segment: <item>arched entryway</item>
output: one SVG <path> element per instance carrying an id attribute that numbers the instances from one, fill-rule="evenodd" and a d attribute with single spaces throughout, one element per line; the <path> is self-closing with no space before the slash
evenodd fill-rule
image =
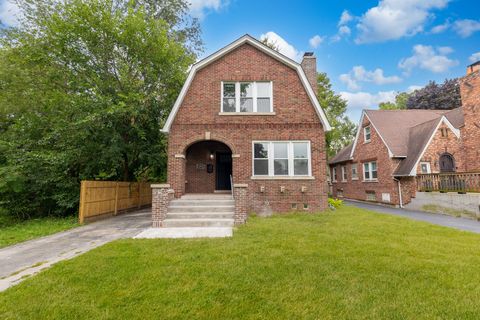
<path id="1" fill-rule="evenodd" d="M 449 153 L 445 153 L 441 155 L 440 154 L 439 162 L 440 172 L 454 172 L 455 170 L 455 160 L 453 156 Z"/>
<path id="2" fill-rule="evenodd" d="M 197 142 L 189 146 L 185 153 L 185 193 L 204 193 L 227 192 L 231 191 L 232 159 L 232 151 L 225 143 L 210 140 Z"/>

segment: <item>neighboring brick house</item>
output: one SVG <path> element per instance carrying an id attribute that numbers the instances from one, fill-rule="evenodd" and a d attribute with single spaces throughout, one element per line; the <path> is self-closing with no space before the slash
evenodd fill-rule
<path id="1" fill-rule="evenodd" d="M 341 150 L 329 163 L 331 171 L 333 196 L 399 205 L 408 204 L 416 192 L 416 174 L 480 171 L 480 73 L 478 69 L 479 64 L 469 66 L 470 73 L 460 80 L 462 107 L 447 111 L 437 110 L 363 110 L 360 123 L 354 143 Z"/>
<path id="2" fill-rule="evenodd" d="M 243 188 L 246 199 L 241 199 L 244 210 L 259 212 L 265 211 L 282 212 L 297 210 L 317 211 L 327 209 L 326 156 L 325 131 L 330 130 L 330 126 L 316 98 L 316 58 L 311 54 L 306 54 L 300 65 L 250 36 L 246 35 L 194 65 L 169 116 L 163 129 L 168 135 L 168 183 L 177 198 L 189 193 L 209 193 L 230 192 L 232 179 L 234 187 Z M 243 222 L 236 218 L 235 223 Z"/>

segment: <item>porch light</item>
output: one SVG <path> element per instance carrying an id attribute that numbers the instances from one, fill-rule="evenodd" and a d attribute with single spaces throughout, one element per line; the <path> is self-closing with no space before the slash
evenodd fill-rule
<path id="1" fill-rule="evenodd" d="M 210 160 L 214 160 L 215 156 L 214 152 L 212 151 L 210 151 L 209 158 Z"/>

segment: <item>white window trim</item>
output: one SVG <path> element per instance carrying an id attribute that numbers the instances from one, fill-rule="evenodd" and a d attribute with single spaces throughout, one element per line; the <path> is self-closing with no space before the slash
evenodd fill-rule
<path id="1" fill-rule="evenodd" d="M 311 144 L 310 140 L 278 140 L 274 141 L 264 140 L 257 140 L 252 142 L 252 160 L 251 164 L 252 176 L 251 174 L 252 179 L 267 178 L 289 178 L 293 179 L 300 178 L 311 178 L 312 176 Z M 288 143 L 288 175 L 274 175 L 274 149 L 273 145 L 276 143 Z M 307 147 L 308 173 L 305 175 L 294 175 L 294 151 L 293 144 L 295 143 L 307 143 Z M 254 145 L 257 143 L 261 143 L 268 144 L 268 175 L 255 175 L 254 170 L 255 150 Z"/>
<path id="2" fill-rule="evenodd" d="M 336 166 L 332 168 L 332 182 L 337 182 L 336 175 Z"/>
<path id="3" fill-rule="evenodd" d="M 347 177 L 347 179 L 345 179 L 346 170 L 346 166 L 344 165 L 342 166 L 341 167 L 341 171 L 342 177 L 341 175 L 342 180 L 340 181 L 345 182 L 347 182 L 348 178 L 348 174 Z"/>
<path id="4" fill-rule="evenodd" d="M 256 114 L 263 115 L 270 114 L 274 113 L 273 108 L 273 81 L 221 81 L 221 92 L 220 115 L 237 114 L 250 114 L 248 115 Z M 253 85 L 252 93 L 253 107 L 253 112 L 240 112 L 240 83 L 252 83 Z M 270 83 L 270 107 L 268 112 L 258 112 L 257 99 L 258 99 L 257 88 L 257 83 Z M 235 112 L 227 112 L 223 111 L 224 93 L 224 83 L 235 83 Z"/>
<path id="5" fill-rule="evenodd" d="M 431 172 L 431 167 L 430 162 L 423 162 L 423 161 L 419 163 L 420 169 L 421 174 L 430 174 Z M 427 165 L 427 172 L 423 172 L 422 169 L 422 165 L 425 164 Z"/>
<path id="6" fill-rule="evenodd" d="M 356 163 L 352 164 L 351 165 L 351 173 L 352 177 L 351 180 L 358 180 L 358 164 Z M 353 173 L 353 167 L 357 168 L 356 169 L 356 173 L 354 177 Z"/>
<path id="7" fill-rule="evenodd" d="M 363 129 L 364 137 L 364 143 L 368 143 L 371 142 L 371 129 L 370 125 L 367 125 L 369 126 L 365 126 Z M 370 137 L 368 140 L 367 138 L 367 134 L 366 130 L 368 127 L 370 131 L 369 135 L 370 133 Z"/>
<path id="8" fill-rule="evenodd" d="M 377 161 L 369 161 L 370 162 L 366 162 L 362 163 L 363 179 L 364 182 L 377 182 L 378 180 L 378 165 Z M 372 163 L 374 163 L 375 162 L 377 165 L 376 171 L 377 173 L 377 178 L 372 178 Z M 367 179 L 366 180 L 365 171 L 365 164 L 369 164 L 368 165 L 369 178 Z"/>

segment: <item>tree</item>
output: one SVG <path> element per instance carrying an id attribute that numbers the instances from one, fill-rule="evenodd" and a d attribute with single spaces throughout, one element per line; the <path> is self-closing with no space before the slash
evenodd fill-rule
<path id="1" fill-rule="evenodd" d="M 458 79 L 448 79 L 442 84 L 438 84 L 431 80 L 424 88 L 414 91 L 410 96 L 407 102 L 407 109 L 431 109 L 450 110 L 461 106 L 461 99 Z"/>
<path id="2" fill-rule="evenodd" d="M 318 73 L 317 79 L 318 87 L 317 97 L 321 106 L 322 106 L 332 127 L 331 131 L 327 132 L 326 139 L 328 156 L 332 157 L 343 148 L 352 142 L 354 138 L 356 130 L 356 125 L 350 120 L 346 114 L 347 106 L 347 102 L 332 90 L 330 81 L 326 73 Z"/>
<path id="3" fill-rule="evenodd" d="M 379 105 L 379 109 L 382 110 L 399 110 L 406 109 L 407 107 L 407 102 L 410 96 L 411 95 L 405 92 L 401 92 L 397 94 L 395 98 L 395 102 L 381 102 Z"/>
<path id="4" fill-rule="evenodd" d="M 13 214 L 26 215 L 67 214 L 75 211 L 78 204 L 79 181 L 83 179 L 104 179 L 123 180 L 162 179 L 165 175 L 166 160 L 165 137 L 160 134 L 161 125 L 165 120 L 183 83 L 189 66 L 195 61 L 197 52 L 201 47 L 197 22 L 188 17 L 186 1 L 180 0 L 157 1 L 71 0 L 61 2 L 54 0 L 23 0 L 18 3 L 24 14 L 20 27 L 3 30 L 0 45 L 0 204 Z"/>

